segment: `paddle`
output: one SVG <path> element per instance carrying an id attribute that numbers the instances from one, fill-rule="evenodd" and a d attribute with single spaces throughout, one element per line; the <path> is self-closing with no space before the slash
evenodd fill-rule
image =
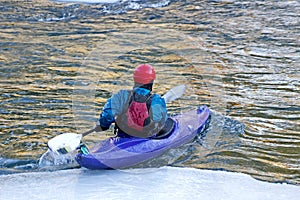
<path id="1" fill-rule="evenodd" d="M 164 98 L 166 103 L 169 103 L 181 97 L 184 93 L 186 89 L 186 87 L 183 83 L 183 85 L 179 85 L 171 89 L 165 94 L 161 97 Z"/>
<path id="2" fill-rule="evenodd" d="M 56 153 L 59 154 L 65 154 L 71 152 L 75 150 L 79 147 L 82 137 L 83 137 L 95 131 L 97 129 L 95 128 L 92 129 L 87 131 L 82 134 L 69 133 L 65 133 L 57 136 L 53 138 L 48 141 L 48 147 L 51 151 Z M 166 103 L 169 103 L 181 97 L 184 93 L 186 89 L 186 85 L 179 85 L 171 89 L 165 94 L 161 97 L 164 98 Z"/>

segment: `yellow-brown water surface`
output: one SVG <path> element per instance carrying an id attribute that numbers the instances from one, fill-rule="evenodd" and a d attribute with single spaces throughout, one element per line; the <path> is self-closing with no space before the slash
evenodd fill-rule
<path id="1" fill-rule="evenodd" d="M 0 162 L 1 172 L 5 174 L 17 169 L 28 170 L 35 169 L 37 160 L 47 149 L 47 141 L 58 134 L 66 132 L 81 132 L 92 127 L 106 100 L 113 93 L 122 88 L 130 88 L 132 84 L 131 76 L 134 68 L 141 63 L 149 63 L 156 67 L 158 77 L 154 90 L 161 94 L 179 84 L 186 84 L 188 89 L 184 97 L 168 105 L 170 114 L 175 114 L 206 103 L 216 115 L 214 125 L 223 128 L 215 129 L 218 141 L 207 153 L 203 154 L 201 144 L 196 142 L 183 160 L 174 161 L 173 165 L 178 166 L 226 170 L 246 173 L 262 180 L 300 184 L 300 41 L 300 1 L 231 1 L 227 0 L 181 1 L 123 1 L 111 4 L 91 4 L 69 3 L 42 0 L 20 1 L 1 0 L 0 5 Z M 89 144 L 111 136 L 111 130 L 101 134 L 93 134 L 86 139 Z"/>

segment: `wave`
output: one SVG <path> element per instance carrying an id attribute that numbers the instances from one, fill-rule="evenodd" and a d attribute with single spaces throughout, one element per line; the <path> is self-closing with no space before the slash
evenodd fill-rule
<path id="1" fill-rule="evenodd" d="M 55 3 L 67 3 L 59 9 L 51 10 L 46 9 L 48 8 L 43 8 L 43 11 L 39 12 L 37 16 L 33 16 L 31 19 L 41 22 L 67 21 L 89 17 L 93 18 L 102 16 L 107 15 L 122 14 L 126 13 L 131 10 L 140 10 L 146 8 L 159 8 L 167 6 L 172 2 L 169 0 L 161 0 L 163 1 L 155 0 L 150 1 L 142 0 L 138 1 L 134 0 L 125 0 L 121 1 L 117 0 L 56 0 Z"/>

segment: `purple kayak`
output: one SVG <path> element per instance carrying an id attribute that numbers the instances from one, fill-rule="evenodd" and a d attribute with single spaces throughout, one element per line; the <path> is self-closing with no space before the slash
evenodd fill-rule
<path id="1" fill-rule="evenodd" d="M 111 137 L 101 142 L 90 149 L 87 155 L 80 153 L 76 155 L 75 159 L 81 166 L 90 169 L 119 169 L 129 167 L 156 157 L 160 156 L 169 149 L 178 147 L 192 140 L 205 126 L 208 120 L 210 113 L 209 107 L 202 106 L 195 109 L 173 117 L 172 118 L 175 122 L 175 127 L 169 135 L 168 137 L 161 139 L 154 139 L 130 137 L 131 138 Z"/>

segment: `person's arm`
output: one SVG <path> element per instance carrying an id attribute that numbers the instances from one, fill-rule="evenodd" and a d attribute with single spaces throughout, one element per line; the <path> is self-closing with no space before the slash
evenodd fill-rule
<path id="1" fill-rule="evenodd" d="M 123 107 L 123 106 L 127 100 L 128 96 L 128 91 L 124 90 L 122 90 L 120 91 L 107 100 L 106 104 L 105 104 L 99 119 L 96 126 L 90 130 L 89 130 L 82 134 L 84 136 L 83 137 L 93 132 L 99 132 L 107 130 L 114 121 L 115 123 L 115 118 L 117 114 L 118 114 L 122 111 Z"/>
<path id="2" fill-rule="evenodd" d="M 151 109 L 152 118 L 154 122 L 159 122 L 163 124 L 166 120 L 168 116 L 167 115 L 167 109 L 166 104 L 164 99 L 159 96 L 160 95 L 155 94 L 152 100 Z"/>

